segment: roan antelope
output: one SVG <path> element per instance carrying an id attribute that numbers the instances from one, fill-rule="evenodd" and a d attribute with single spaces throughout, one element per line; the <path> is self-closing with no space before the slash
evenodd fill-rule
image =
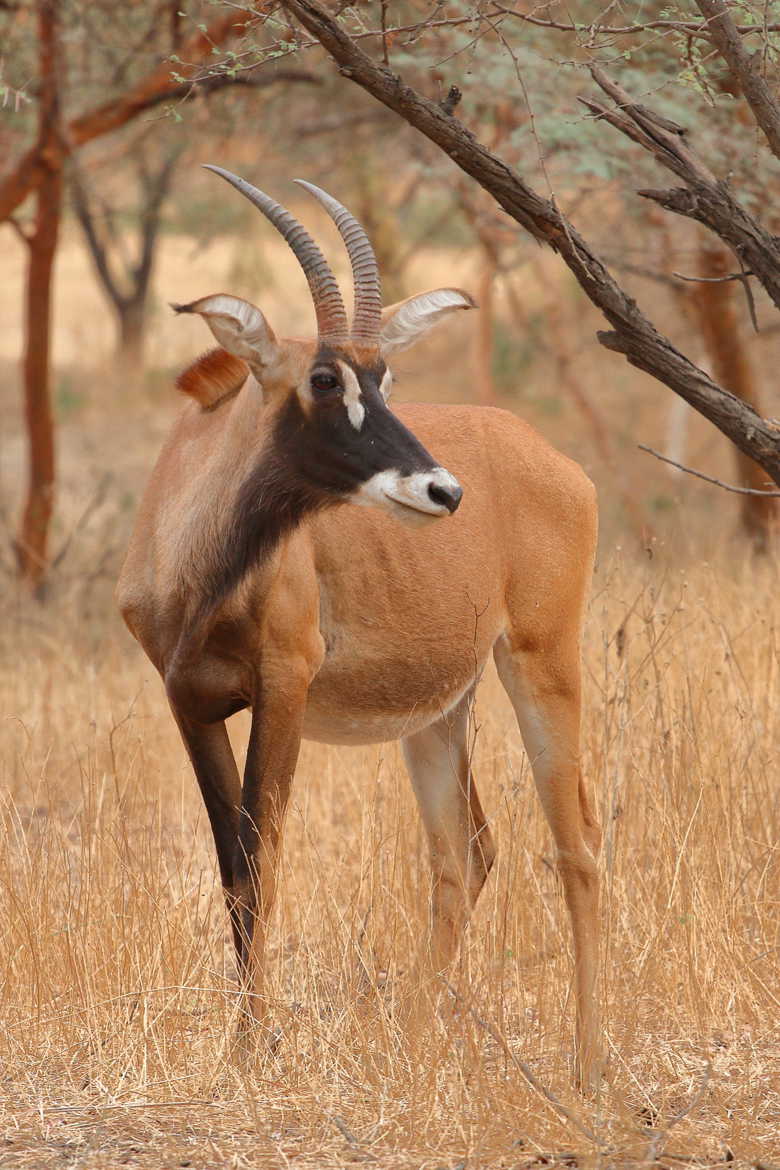
<path id="1" fill-rule="evenodd" d="M 491 651 L 517 717 L 553 837 L 574 935 L 578 1077 L 586 1087 L 594 1082 L 597 1052 L 598 886 L 596 859 L 601 835 L 580 772 L 580 640 L 584 604 L 592 571 L 597 517 L 594 489 L 579 467 L 550 447 L 532 428 L 505 411 L 465 406 L 404 405 L 393 413 L 386 404 L 393 378 L 385 361 L 455 312 L 475 307 L 468 294 L 449 288 L 424 293 L 382 310 L 376 259 L 363 229 L 340 203 L 311 184 L 302 184 L 329 212 L 344 239 L 352 265 L 356 304 L 351 329 L 335 278 L 315 242 L 288 212 L 242 179 L 211 167 L 249 199 L 285 237 L 307 277 L 316 313 L 317 339 L 278 339 L 259 308 L 223 293 L 174 308 L 204 317 L 221 348 L 208 352 L 182 375 L 178 384 L 191 398 L 161 453 L 142 503 L 118 588 L 118 604 L 131 631 L 159 671 L 209 812 L 251 1022 L 264 1019 L 262 983 L 265 934 L 273 899 L 283 819 L 302 737 L 328 743 L 368 743 L 399 738 L 430 844 L 433 873 L 428 960 L 436 973 L 448 965 L 495 857 L 495 848 L 469 767 L 467 725 L 470 698 Z M 245 707 L 253 712 L 242 786 L 224 720 Z M 372 508 L 336 507 L 352 501 Z"/>

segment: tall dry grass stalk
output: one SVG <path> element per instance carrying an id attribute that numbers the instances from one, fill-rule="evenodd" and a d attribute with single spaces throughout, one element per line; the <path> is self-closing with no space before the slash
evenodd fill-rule
<path id="1" fill-rule="evenodd" d="M 281 1041 L 252 1068 L 238 1068 L 229 1057 L 237 991 L 207 821 L 156 677 L 114 620 L 102 595 L 87 618 L 83 598 L 66 589 L 44 609 L 8 599 L 2 618 L 2 848 L 0 856 L 0 1056 L 3 1166 L 338 1166 L 363 1160 L 388 1167 L 531 1164 L 540 1156 L 576 1152 L 580 1165 L 622 1164 L 665 1155 L 717 1161 L 730 1149 L 739 1163 L 780 1157 L 780 1088 L 778 684 L 780 638 L 776 574 L 770 565 L 741 565 L 735 560 L 688 570 L 610 558 L 598 569 L 586 637 L 585 765 L 599 800 L 604 827 L 604 1018 L 611 1065 L 598 1101 L 579 1101 L 569 1082 L 573 1018 L 569 932 L 546 830 L 510 708 L 492 675 L 482 684 L 475 722 L 475 773 L 499 843 L 499 859 L 480 903 L 449 992 L 405 1029 L 397 1012 L 423 928 L 428 870 L 424 843 L 396 745 L 360 750 L 304 745 L 288 820 L 268 980 Z M 525 1062 L 554 1102 L 526 1082 L 517 1061 Z M 238 717 L 233 742 L 242 751 L 248 724 Z"/>

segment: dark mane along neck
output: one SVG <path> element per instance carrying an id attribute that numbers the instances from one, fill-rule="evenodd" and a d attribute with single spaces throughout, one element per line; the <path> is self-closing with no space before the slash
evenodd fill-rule
<path id="1" fill-rule="evenodd" d="M 305 517 L 336 501 L 333 494 L 319 489 L 301 474 L 299 453 L 290 450 L 299 432 L 300 408 L 295 401 L 284 406 L 275 422 L 269 440 L 259 460 L 244 479 L 231 506 L 229 519 L 215 541 L 208 570 L 198 583 L 201 596 L 199 617 L 209 616 L 238 587 L 248 574 L 262 565 L 285 536 L 294 530 Z"/>

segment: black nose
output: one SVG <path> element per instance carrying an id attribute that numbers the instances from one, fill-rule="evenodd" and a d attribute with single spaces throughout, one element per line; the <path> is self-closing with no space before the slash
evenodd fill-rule
<path id="1" fill-rule="evenodd" d="M 435 483 L 430 483 L 428 489 L 428 494 L 432 501 L 438 505 L 444 505 L 451 515 L 457 510 L 463 494 L 462 488 L 459 485 L 452 488 L 447 488 Z"/>

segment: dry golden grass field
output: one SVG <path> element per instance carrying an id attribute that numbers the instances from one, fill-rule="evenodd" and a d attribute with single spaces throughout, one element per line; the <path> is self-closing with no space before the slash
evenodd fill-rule
<path id="1" fill-rule="evenodd" d="M 396 744 L 355 750 L 304 744 L 288 821 L 269 961 L 269 991 L 281 1042 L 249 1070 L 230 1061 L 236 985 L 208 824 L 158 678 L 115 616 L 110 596 L 137 497 L 177 403 L 162 372 L 135 390 L 109 369 L 109 335 L 78 248 L 67 246 L 59 269 L 57 377 L 62 486 L 53 550 L 61 553 L 45 604 L 25 600 L 13 585 L 5 528 L 0 651 L 0 1081 L 0 1167 L 335 1168 L 362 1162 L 386 1170 L 483 1167 L 780 1164 L 780 620 L 777 566 L 770 557 L 755 562 L 734 532 L 734 500 L 691 480 L 671 479 L 632 445 L 658 436 L 669 397 L 591 342 L 595 315 L 579 325 L 583 380 L 610 413 L 626 478 L 657 524 L 651 555 L 639 548 L 572 405 L 548 411 L 543 359 L 530 363 L 513 406 L 584 463 L 600 488 L 604 525 L 585 638 L 584 761 L 604 826 L 602 1003 L 609 1065 L 598 1099 L 579 1099 L 569 1077 L 573 1020 L 569 931 L 546 830 L 510 708 L 492 674 L 482 683 L 474 725 L 474 770 L 500 851 L 448 992 L 415 1031 L 401 1030 L 395 1006 L 408 980 L 425 913 L 427 866 L 424 842 Z M 19 499 L 22 447 L 13 359 L 19 331 L 10 292 L 21 259 L 8 245 L 0 337 L 2 517 L 10 525 Z M 407 360 L 400 394 L 467 397 L 468 331 L 464 327 Z M 236 260 L 229 248 L 194 256 L 187 242 L 171 241 L 161 263 L 171 301 L 218 290 Z M 161 371 L 185 362 L 207 343 L 196 322 L 174 322 L 159 311 L 150 350 Z M 692 429 L 690 462 L 723 468 L 720 442 L 698 422 Z M 470 278 L 430 257 L 419 284 Z M 292 302 L 278 285 L 264 294 L 284 320 Z M 240 754 L 248 721 L 239 715 L 231 731 Z"/>

